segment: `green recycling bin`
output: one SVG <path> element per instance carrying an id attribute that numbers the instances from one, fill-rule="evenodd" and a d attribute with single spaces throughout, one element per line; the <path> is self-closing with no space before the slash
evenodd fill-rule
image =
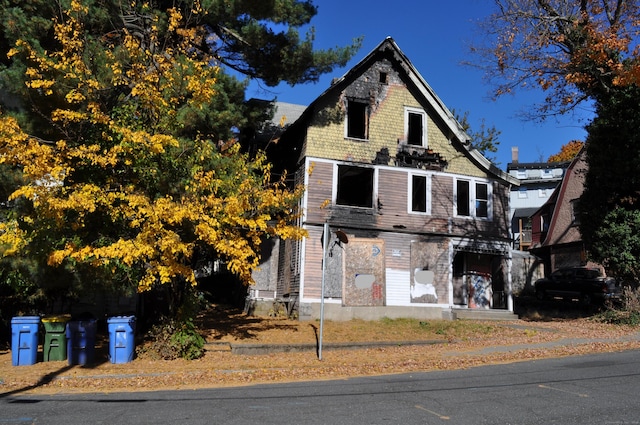
<path id="1" fill-rule="evenodd" d="M 43 349 L 43 361 L 60 361 L 68 359 L 67 358 L 66 325 L 70 318 L 64 314 L 59 316 L 50 316 L 42 318 L 42 323 L 44 327 L 45 331 Z"/>

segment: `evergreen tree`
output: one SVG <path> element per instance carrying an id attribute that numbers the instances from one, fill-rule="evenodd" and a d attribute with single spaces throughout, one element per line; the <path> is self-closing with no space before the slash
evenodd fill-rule
<path id="1" fill-rule="evenodd" d="M 225 65 L 272 85 L 284 80 L 292 84 L 308 82 L 350 58 L 356 46 L 326 51 L 312 51 L 311 35 L 301 42 L 296 29 L 307 24 L 316 11 L 311 2 L 290 0 L 271 2 L 193 0 L 187 1 L 0 0 L 0 16 L 2 20 L 0 86 L 4 92 L 0 109 L 0 166 L 18 174 L 14 184 L 3 183 L 10 205 L 0 226 L 0 253 L 4 259 L 29 259 L 39 272 L 21 276 L 42 289 L 51 282 L 62 282 L 56 293 L 68 293 L 92 287 L 140 292 L 162 284 L 171 288 L 174 314 L 190 284 L 195 283 L 194 263 L 199 255 L 222 259 L 243 282 L 250 283 L 252 270 L 260 263 L 260 244 L 266 237 L 301 238 L 305 233 L 294 225 L 301 188 L 290 188 L 283 179 L 271 181 L 271 167 L 262 151 L 250 157 L 242 153 L 234 138 L 236 130 L 246 125 L 244 110 L 244 84 L 224 72 Z"/>
<path id="2" fill-rule="evenodd" d="M 640 277 L 640 177 L 638 166 L 640 162 L 640 135 L 636 129 L 640 124 L 639 87 L 633 85 L 613 90 L 608 97 L 602 99 L 597 106 L 597 116 L 588 127 L 587 152 L 587 160 L 589 168 L 585 181 L 585 189 L 580 201 L 580 231 L 592 259 L 605 265 L 610 273 L 627 280 L 634 281 Z"/>

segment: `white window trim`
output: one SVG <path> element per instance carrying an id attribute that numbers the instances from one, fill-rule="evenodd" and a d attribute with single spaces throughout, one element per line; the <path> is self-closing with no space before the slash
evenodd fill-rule
<path id="1" fill-rule="evenodd" d="M 518 193 L 518 198 L 520 199 L 524 199 L 528 198 L 528 190 L 525 188 L 519 188 Z"/>
<path id="2" fill-rule="evenodd" d="M 407 211 L 409 214 L 424 215 L 432 215 L 432 176 L 431 174 L 417 173 L 408 173 L 408 186 L 407 207 Z M 426 177 L 426 212 L 416 211 L 412 210 L 413 179 L 413 178 L 415 176 L 421 176 Z"/>
<path id="3" fill-rule="evenodd" d="M 489 221 L 493 220 L 493 187 L 492 182 L 484 179 L 464 178 L 455 178 L 453 184 L 454 200 L 453 204 L 454 216 L 461 218 L 473 219 Z M 467 181 L 469 184 L 469 210 L 470 214 L 468 216 L 464 215 L 458 215 L 457 205 L 458 205 L 457 181 Z M 485 184 L 487 187 L 487 217 L 476 217 L 476 183 Z"/>
<path id="4" fill-rule="evenodd" d="M 424 148 L 428 148 L 427 131 L 427 124 L 426 113 L 423 109 L 412 107 L 404 107 L 404 127 L 405 143 L 409 146 L 420 146 Z M 409 127 L 409 113 L 419 114 L 422 118 L 422 145 L 411 145 L 408 143 Z"/>
<path id="5" fill-rule="evenodd" d="M 541 198 L 546 198 L 547 196 L 547 189 L 545 188 L 542 188 L 538 189 L 538 197 Z"/>
<path id="6" fill-rule="evenodd" d="M 368 167 L 363 165 L 352 163 L 333 163 L 332 192 L 332 205 L 344 208 L 350 208 L 366 210 L 378 210 L 378 183 L 379 169 L 376 167 Z M 373 183 L 372 206 L 371 208 L 345 205 L 337 203 L 338 181 L 338 170 L 340 165 L 361 168 L 373 169 Z"/>

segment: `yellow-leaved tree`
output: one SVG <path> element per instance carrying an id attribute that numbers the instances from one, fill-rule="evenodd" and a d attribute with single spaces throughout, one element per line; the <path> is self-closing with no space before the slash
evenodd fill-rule
<path id="1" fill-rule="evenodd" d="M 576 156 L 582 149 L 584 145 L 584 142 L 577 140 L 573 140 L 563 145 L 562 145 L 559 152 L 550 156 L 547 161 L 548 163 L 555 162 L 564 162 L 573 160 Z"/>
<path id="2" fill-rule="evenodd" d="M 252 272 L 260 263 L 260 245 L 266 237 L 301 238 L 305 232 L 295 225 L 302 187 L 290 188 L 285 183 L 286 176 L 272 181 L 270 166 L 262 152 L 250 158 L 232 141 L 212 140 L 205 131 L 184 127 L 194 117 L 209 117 L 210 105 L 217 101 L 220 74 L 215 57 L 198 47 L 207 43 L 207 28 L 192 24 L 195 16 L 205 13 L 196 0 L 187 17 L 180 9 L 167 9 L 161 16 L 145 4 L 130 3 L 130 23 L 97 38 L 84 29 L 91 20 L 82 2 L 73 0 L 69 9 L 54 24 L 55 41 L 47 47 L 20 39 L 9 52 L 9 58 L 18 58 L 25 63 L 26 89 L 42 99 L 39 113 L 45 117 L 57 139 L 48 141 L 30 134 L 15 115 L 0 111 L 0 164 L 22 173 L 22 179 L 9 198 L 17 206 L 0 225 L 0 250 L 3 256 L 39 257 L 52 273 L 58 271 L 72 274 L 85 283 L 146 290 L 157 285 L 172 285 L 178 290 L 195 283 L 194 264 L 197 257 L 220 258 L 244 283 L 251 283 Z M 178 307 L 181 298 L 177 295 L 173 308 Z"/>

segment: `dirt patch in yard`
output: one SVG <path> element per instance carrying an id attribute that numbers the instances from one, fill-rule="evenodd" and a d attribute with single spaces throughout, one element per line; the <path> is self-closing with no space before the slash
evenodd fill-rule
<path id="1" fill-rule="evenodd" d="M 104 333 L 99 337 L 95 364 L 88 366 L 70 366 L 65 362 L 40 362 L 30 366 L 11 366 L 11 352 L 0 352 L 0 397 L 14 394 L 37 393 L 100 392 L 189 389 L 275 382 L 340 378 L 395 373 L 453 369 L 530 359 L 640 348 L 637 328 L 599 323 L 590 318 L 591 312 L 573 314 L 569 317 L 552 317 L 538 310 L 534 316 L 522 314 L 523 319 L 509 322 L 396 320 L 333 322 L 324 322 L 322 360 L 318 359 L 317 345 L 320 322 L 303 322 L 279 318 L 251 317 L 236 309 L 213 305 L 197 319 L 208 343 L 205 357 L 194 361 L 176 360 L 168 361 L 154 360 L 143 354 L 130 363 L 113 364 L 108 361 L 108 342 Z M 234 354 L 230 348 L 247 344 L 308 344 L 317 349 L 298 352 L 274 352 L 258 355 Z M 346 349 L 329 349 L 332 344 L 379 342 L 385 341 L 398 343 Z"/>

